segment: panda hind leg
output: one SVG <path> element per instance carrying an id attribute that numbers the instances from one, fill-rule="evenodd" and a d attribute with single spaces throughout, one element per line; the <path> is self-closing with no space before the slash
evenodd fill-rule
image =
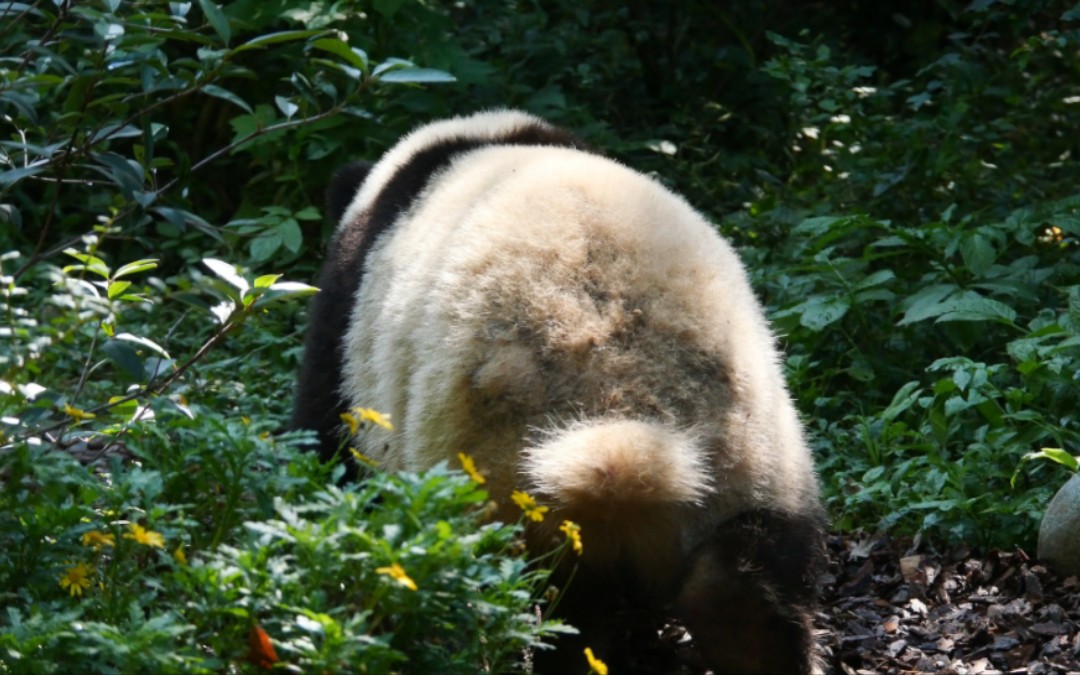
<path id="1" fill-rule="evenodd" d="M 813 672 L 814 652 L 812 621 L 817 599 L 817 580 L 824 563 L 824 520 L 818 513 L 798 516 L 767 511 L 752 511 L 737 516 L 719 525 L 711 539 L 703 543 L 691 557 L 687 576 L 677 597 L 676 608 L 685 623 L 704 662 L 718 675 L 766 675 L 777 673 L 808 675 Z"/>

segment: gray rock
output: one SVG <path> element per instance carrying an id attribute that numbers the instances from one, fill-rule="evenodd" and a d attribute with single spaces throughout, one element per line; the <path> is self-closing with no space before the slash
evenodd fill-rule
<path id="1" fill-rule="evenodd" d="M 1052 564 L 1055 571 L 1063 575 L 1080 575 L 1080 474 L 1072 477 L 1058 492 L 1051 501 L 1044 515 L 1039 532 L 1038 551 L 1039 558 Z"/>

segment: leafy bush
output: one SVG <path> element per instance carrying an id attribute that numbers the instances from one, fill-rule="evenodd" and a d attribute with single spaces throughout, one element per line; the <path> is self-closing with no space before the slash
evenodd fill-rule
<path id="1" fill-rule="evenodd" d="M 327 233 L 317 208 L 332 168 L 350 158 L 373 157 L 418 121 L 493 105 L 520 105 L 574 129 L 637 168 L 655 173 L 710 213 L 740 246 L 788 350 L 788 374 L 816 442 L 827 497 L 837 528 L 921 533 L 928 541 L 1030 546 L 1045 502 L 1066 473 L 1051 462 L 1021 462 L 1039 451 L 1069 466 L 1077 451 L 1080 390 L 1080 201 L 1074 130 L 1080 98 L 1079 12 L 1038 0 L 846 6 L 772 2 L 601 3 L 594 6 L 477 0 L 455 3 L 253 0 L 180 2 L 97 0 L 90 2 L 0 2 L 0 478 L 0 670 L 37 672 L 69 668 L 182 671 L 262 668 L 275 658 L 303 670 L 381 669 L 505 670 L 556 626 L 528 618 L 544 579 L 520 562 L 516 527 L 482 526 L 476 488 L 441 469 L 419 476 L 375 476 L 361 487 L 335 488 L 337 474 L 296 449 L 303 436 L 275 434 L 284 421 L 299 353 L 300 302 Z"/>
<path id="2" fill-rule="evenodd" d="M 76 662 L 84 672 L 218 672 L 224 667 L 268 667 L 279 659 L 304 670 L 384 672 L 407 663 L 409 672 L 509 671 L 523 653 L 559 626 L 538 621 L 531 611 L 544 576 L 509 554 L 520 546 L 518 525 L 482 525 L 485 494 L 467 477 L 438 468 L 421 475 L 376 473 L 361 487 L 325 488 L 326 472 L 311 456 L 295 450 L 292 439 L 274 440 L 243 421 L 217 425 L 188 423 L 149 435 L 128 449 L 139 459 L 134 467 L 115 458 L 96 473 L 65 453 L 22 444 L 0 455 L 0 467 L 9 489 L 0 498 L 0 594 L 6 607 L 0 630 L 5 667 L 16 672 L 67 672 Z M 258 642 L 269 634 L 273 646 Z"/>
<path id="3" fill-rule="evenodd" d="M 306 251 L 305 230 L 321 231 L 317 187 L 330 170 L 311 176 L 308 168 L 342 148 L 371 115 L 360 105 L 381 85 L 405 86 L 452 81 L 449 75 L 389 56 L 377 64 L 320 16 L 305 14 L 298 3 L 177 3 L 104 1 L 95 3 L 2 3 L 0 102 L 7 117 L 0 157 L 0 274 L 4 348 L 0 364 L 0 670 L 16 672 L 212 672 L 268 668 L 280 660 L 302 670 L 501 672 L 520 667 L 521 655 L 559 627 L 534 615 L 546 575 L 525 566 L 518 525 L 484 525 L 484 495 L 467 477 L 439 468 L 421 475 L 374 475 L 361 487 L 335 488 L 341 474 L 298 449 L 305 436 L 280 433 L 300 349 L 294 327 L 297 300 L 315 289 L 253 268 L 288 265 Z"/>
<path id="4" fill-rule="evenodd" d="M 1030 546 L 1051 487 L 1044 465 L 1012 482 L 1018 462 L 1032 449 L 1046 444 L 1076 448 L 1080 439 L 1075 403 L 1080 393 L 1080 279 L 1076 247 L 1080 231 L 1080 194 L 1075 193 L 1076 172 L 1065 168 L 1071 142 L 1060 126 L 1074 98 L 1078 31 L 1045 31 L 1016 36 L 997 34 L 1001 16 L 973 12 L 971 32 L 955 34 L 949 50 L 909 80 L 874 79 L 873 67 L 834 64 L 830 48 L 773 36 L 781 52 L 764 67 L 790 91 L 792 167 L 786 184 L 770 183 L 748 211 L 727 221 L 756 244 L 749 251 L 791 355 L 789 364 L 797 395 L 812 419 L 820 445 L 822 473 L 839 528 L 884 527 L 985 544 Z M 854 211 L 853 215 L 803 217 L 821 206 L 824 212 Z"/>

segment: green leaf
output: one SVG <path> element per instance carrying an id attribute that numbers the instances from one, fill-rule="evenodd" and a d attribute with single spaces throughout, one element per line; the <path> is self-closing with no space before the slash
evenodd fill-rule
<path id="1" fill-rule="evenodd" d="M 277 274 L 258 276 L 253 283 L 254 288 L 269 288 L 283 275 Z"/>
<path id="2" fill-rule="evenodd" d="M 934 301 L 932 296 L 924 298 L 910 307 L 897 325 L 902 326 L 933 318 L 938 322 L 955 321 L 993 321 L 1012 325 L 1016 317 L 1016 311 L 1001 302 L 967 291 L 959 297 L 954 297 L 939 301 Z"/>
<path id="3" fill-rule="evenodd" d="M 996 260 L 996 251 L 987 237 L 980 233 L 976 232 L 964 238 L 960 245 L 960 252 L 965 265 L 976 277 L 984 276 Z"/>
<path id="4" fill-rule="evenodd" d="M 16 169 L 8 170 L 0 172 L 0 185 L 6 185 L 14 183 L 45 170 L 48 166 L 48 161 L 41 161 L 34 164 Z"/>
<path id="5" fill-rule="evenodd" d="M 854 287 L 860 290 L 869 288 L 883 284 L 896 278 L 895 273 L 891 270 L 880 270 L 871 274 L 860 281 Z"/>
<path id="6" fill-rule="evenodd" d="M 143 359 L 139 355 L 133 345 L 124 341 L 113 338 L 106 341 L 101 348 L 104 353 L 114 364 L 137 380 L 143 379 L 144 375 Z"/>
<path id="7" fill-rule="evenodd" d="M 79 260 L 83 264 L 70 266 L 64 268 L 64 272 L 83 270 L 93 273 L 103 278 L 108 279 L 110 275 L 110 270 L 107 264 L 101 259 L 95 256 L 77 251 L 69 248 L 64 250 L 64 253 Z"/>
<path id="8" fill-rule="evenodd" d="M 290 31 L 284 31 L 262 35 L 247 42 L 232 50 L 233 54 L 255 49 L 260 49 L 274 44 L 302 40 L 318 35 L 323 35 L 328 32 L 324 30 L 294 30 Z"/>
<path id="9" fill-rule="evenodd" d="M 291 119 L 299 109 L 300 107 L 285 97 L 279 96 L 275 96 L 274 100 L 277 107 L 284 115 L 287 120 Z"/>
<path id="10" fill-rule="evenodd" d="M 113 279 L 118 279 L 125 276 L 148 270 L 157 269 L 158 259 L 141 259 L 124 265 L 113 274 Z"/>
<path id="11" fill-rule="evenodd" d="M 829 325 L 839 320 L 845 316 L 850 307 L 850 302 L 847 298 L 837 297 L 828 298 L 817 295 L 793 310 L 801 313 L 799 324 L 817 333 Z"/>
<path id="12" fill-rule="evenodd" d="M 272 257 L 282 245 L 282 237 L 280 232 L 276 229 L 266 231 L 253 239 L 249 246 L 250 253 L 253 259 L 258 262 L 266 261 Z"/>
<path id="13" fill-rule="evenodd" d="M 206 85 L 200 90 L 206 94 L 230 102 L 244 110 L 250 114 L 254 112 L 250 105 L 236 94 L 217 85 Z"/>
<path id="14" fill-rule="evenodd" d="M 280 224 L 277 228 L 280 234 L 282 243 L 287 249 L 293 253 L 299 252 L 303 243 L 303 238 L 302 231 L 297 221 L 293 218 L 288 218 Z"/>
<path id="15" fill-rule="evenodd" d="M 322 38 L 312 42 L 311 46 L 339 57 L 351 66 L 363 72 L 367 72 L 369 63 L 367 55 L 363 50 L 354 47 L 350 47 L 345 41 L 337 38 Z"/>
<path id="16" fill-rule="evenodd" d="M 1045 459 L 1053 461 L 1066 467 L 1073 471 L 1080 471 L 1080 456 L 1075 457 L 1060 448 L 1042 448 L 1040 451 L 1026 454 L 1024 460 L 1037 459 Z"/>
<path id="17" fill-rule="evenodd" d="M 881 418 L 887 422 L 891 422 L 898 416 L 907 410 L 916 403 L 922 391 L 917 381 L 911 381 L 902 386 L 894 396 L 892 401 L 889 405 L 881 414 Z"/>
<path id="18" fill-rule="evenodd" d="M 231 30 L 228 19 L 222 11 L 219 6 L 210 0 L 198 0 L 200 6 L 208 21 L 224 43 L 228 43 L 231 36 Z"/>
<path id="19" fill-rule="evenodd" d="M 211 258 L 204 258 L 202 261 L 215 275 L 230 285 L 242 292 L 249 288 L 249 284 L 243 277 L 239 275 L 235 266 L 227 262 Z"/>
<path id="20" fill-rule="evenodd" d="M 110 300 L 121 294 L 133 284 L 129 281 L 113 281 L 108 284 L 107 296 Z"/>
<path id="21" fill-rule="evenodd" d="M 130 333 L 122 333 L 115 336 L 115 339 L 144 347 L 166 359 L 171 358 L 165 349 L 150 339 L 143 337 L 134 335 Z"/>
<path id="22" fill-rule="evenodd" d="M 457 81 L 453 75 L 436 69 L 412 67 L 389 71 L 379 77 L 382 82 L 397 83 L 423 83 L 427 84 L 436 83 L 448 83 Z"/>

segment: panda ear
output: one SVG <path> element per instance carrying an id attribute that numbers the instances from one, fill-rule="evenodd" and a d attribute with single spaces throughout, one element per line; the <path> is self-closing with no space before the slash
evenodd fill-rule
<path id="1" fill-rule="evenodd" d="M 356 161 L 340 167 L 335 173 L 326 192 L 326 210 L 328 219 L 335 223 L 339 223 L 359 189 L 373 167 L 373 163 L 365 161 Z"/>

